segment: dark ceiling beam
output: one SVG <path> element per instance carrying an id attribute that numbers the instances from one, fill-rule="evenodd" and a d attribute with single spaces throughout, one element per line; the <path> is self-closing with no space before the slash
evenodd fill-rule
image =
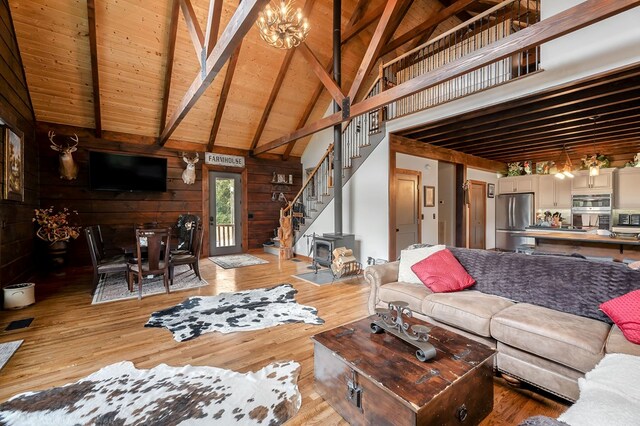
<path id="1" fill-rule="evenodd" d="M 414 0 L 388 0 L 374 33 L 363 58 L 357 72 L 348 94 L 349 102 L 353 104 L 362 84 L 369 73 L 380 56 L 385 45 L 393 35 L 405 14 Z"/>
<path id="2" fill-rule="evenodd" d="M 204 69 L 197 75 L 169 120 L 161 134 L 158 142 L 162 147 L 197 101 L 204 93 L 240 43 L 253 24 L 260 10 L 267 4 L 269 0 L 244 0 L 240 4 L 219 39 L 211 54 L 207 58 Z"/>
<path id="3" fill-rule="evenodd" d="M 334 100 L 341 106 L 345 97 L 340 88 L 320 63 L 317 58 L 309 48 L 306 43 L 302 42 L 297 48 L 313 71 Z"/>
<path id="4" fill-rule="evenodd" d="M 607 156 L 621 154 L 632 154 L 628 157 L 629 161 L 633 158 L 633 154 L 637 152 L 640 139 L 639 137 L 631 137 L 622 139 L 618 138 L 610 139 L 605 138 L 594 143 L 584 143 L 566 144 L 566 149 L 575 166 L 579 166 L 579 157 L 586 155 L 592 155 L 598 153 L 606 153 Z M 557 161 L 561 153 L 561 150 L 548 149 L 530 153 L 532 154 L 526 158 L 537 161 Z M 511 162 L 522 161 L 522 155 L 514 154 L 509 156 L 502 156 L 500 161 Z"/>
<path id="5" fill-rule="evenodd" d="M 171 85 L 176 41 L 178 22 L 180 9 L 179 0 L 173 0 L 173 4 L 170 21 L 169 32 L 169 39 L 167 51 L 167 56 L 166 69 L 164 79 L 160 126 L 158 133 L 159 135 L 164 128 L 166 123 Z"/>
<path id="6" fill-rule="evenodd" d="M 454 4 L 439 11 L 420 24 L 387 43 L 381 51 L 381 55 L 384 55 L 393 51 L 417 37 L 431 31 L 441 23 L 448 19 L 468 6 L 477 0 L 457 0 Z"/>
<path id="7" fill-rule="evenodd" d="M 202 56 L 201 56 L 204 43 L 204 36 L 196 17 L 195 12 L 191 3 L 190 0 L 180 0 L 180 5 L 187 27 L 193 45 L 197 56 L 198 56 L 199 63 L 202 63 Z"/>
<path id="8" fill-rule="evenodd" d="M 271 112 L 286 76 L 296 49 L 288 49 L 278 72 L 264 110 L 255 132 L 250 146 L 250 150 L 253 150 L 257 145 L 264 131 Z M 310 16 L 315 0 L 307 0 L 303 8 L 303 16 L 308 17 Z"/>
<path id="9" fill-rule="evenodd" d="M 292 141 L 348 120 L 352 117 L 372 111 L 390 103 L 468 73 L 519 52 L 524 51 L 640 5 L 640 0 L 588 0 L 579 4 L 465 56 L 446 64 L 434 71 L 419 76 L 351 106 L 350 116 L 344 117 L 341 112 L 333 114 L 254 149 L 254 155 L 269 151 Z"/>
<path id="10" fill-rule="evenodd" d="M 212 151 L 215 143 L 222 119 L 228 96 L 242 46 L 241 42 L 232 55 L 227 66 L 225 78 L 216 109 L 212 126 L 207 147 L 207 151 Z"/>
<path id="11" fill-rule="evenodd" d="M 93 98 L 94 110 L 95 132 L 96 137 L 101 137 L 102 131 L 100 94 L 99 75 L 97 46 L 96 23 L 96 19 L 95 0 L 87 0 L 88 29 L 89 29 L 90 58 L 91 64 Z"/>
<path id="12" fill-rule="evenodd" d="M 205 57 L 208 57 L 211 53 L 216 44 L 220 25 L 221 14 L 222 10 L 223 0 L 210 0 L 204 40 L 205 40 L 205 45 L 203 49 L 205 53 Z"/>

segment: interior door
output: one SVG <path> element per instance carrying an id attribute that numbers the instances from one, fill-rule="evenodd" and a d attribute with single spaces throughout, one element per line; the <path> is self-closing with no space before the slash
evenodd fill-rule
<path id="1" fill-rule="evenodd" d="M 210 213 L 209 224 L 209 239 L 210 255 L 220 255 L 238 253 L 242 252 L 242 217 L 241 213 L 242 201 L 242 183 L 240 174 L 211 171 L 209 175 L 209 209 Z"/>
<path id="2" fill-rule="evenodd" d="M 486 249 L 486 183 L 478 181 L 470 181 L 470 233 L 469 248 L 482 249 Z"/>
<path id="3" fill-rule="evenodd" d="M 419 196 L 420 177 L 419 172 L 398 169 L 395 174 L 396 202 L 396 256 L 399 256 L 401 250 L 412 244 L 421 242 L 420 227 L 420 218 L 419 213 L 420 209 Z"/>

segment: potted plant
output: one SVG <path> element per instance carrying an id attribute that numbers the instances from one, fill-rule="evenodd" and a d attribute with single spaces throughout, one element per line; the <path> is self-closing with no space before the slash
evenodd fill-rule
<path id="1" fill-rule="evenodd" d="M 80 227 L 72 226 L 69 222 L 69 217 L 72 213 L 78 215 L 77 211 L 70 211 L 66 208 L 54 213 L 54 209 L 52 205 L 51 207 L 44 209 L 34 209 L 35 215 L 32 221 L 37 223 L 40 226 L 36 232 L 37 237 L 50 244 L 48 247 L 53 266 L 61 266 L 64 262 L 64 257 L 67 251 L 67 246 L 70 239 L 76 239 L 79 235 Z"/>

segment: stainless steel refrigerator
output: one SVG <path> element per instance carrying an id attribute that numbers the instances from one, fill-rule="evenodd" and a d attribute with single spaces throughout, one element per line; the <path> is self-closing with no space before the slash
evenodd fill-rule
<path id="1" fill-rule="evenodd" d="M 516 194 L 506 194 L 498 195 L 496 199 L 496 248 L 502 250 L 516 251 L 517 247 L 526 244 L 534 244 L 535 240 L 532 238 L 518 236 L 518 234 L 524 232 L 526 227 L 533 225 L 535 220 L 534 207 L 534 193 L 518 193 Z"/>

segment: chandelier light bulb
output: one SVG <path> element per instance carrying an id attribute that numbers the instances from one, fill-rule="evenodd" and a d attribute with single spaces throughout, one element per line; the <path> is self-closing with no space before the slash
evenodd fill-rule
<path id="1" fill-rule="evenodd" d="M 310 27 L 300 8 L 294 9 L 291 0 L 279 2 L 279 6 L 269 5 L 265 7 L 264 12 L 259 14 L 259 18 L 256 22 L 261 38 L 271 46 L 282 49 L 289 49 L 297 46 L 305 40 L 308 34 Z"/>
<path id="2" fill-rule="evenodd" d="M 555 177 L 562 180 L 563 178 L 564 180 L 565 176 L 562 172 L 559 172 L 555 174 Z"/>

